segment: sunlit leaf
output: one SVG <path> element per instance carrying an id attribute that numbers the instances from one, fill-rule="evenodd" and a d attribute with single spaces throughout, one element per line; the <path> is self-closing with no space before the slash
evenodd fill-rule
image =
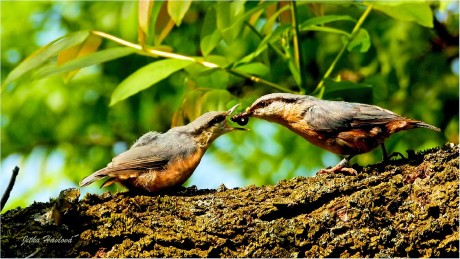
<path id="1" fill-rule="evenodd" d="M 330 27 L 325 26 L 309 25 L 311 26 L 304 27 L 299 30 L 302 31 L 318 31 L 332 33 L 341 34 L 347 37 L 350 37 L 350 35 L 348 32 L 338 29 Z"/>
<path id="2" fill-rule="evenodd" d="M 303 29 L 310 26 L 315 25 L 320 25 L 331 22 L 340 21 L 350 21 L 355 22 L 357 21 L 350 16 L 346 15 L 325 15 L 327 16 L 322 16 L 311 18 L 300 24 L 299 29 Z"/>
<path id="3" fill-rule="evenodd" d="M 96 35 L 90 34 L 85 41 L 81 44 L 62 51 L 59 53 L 57 62 L 58 66 L 64 64 L 80 57 L 84 57 L 85 56 L 96 51 L 100 45 L 102 41 L 100 37 Z M 69 80 L 78 73 L 79 69 L 77 69 L 68 72 L 64 77 L 65 80 Z"/>
<path id="4" fill-rule="evenodd" d="M 125 47 L 116 47 L 95 52 L 68 62 L 61 65 L 53 65 L 45 67 L 37 71 L 33 77 L 37 79 L 47 77 L 51 75 L 73 71 L 86 67 L 97 64 L 123 57 L 131 54 L 137 51 L 136 49 Z"/>
<path id="5" fill-rule="evenodd" d="M 217 28 L 225 42 L 230 43 L 232 42 L 234 38 L 238 35 L 241 30 L 243 23 L 244 19 L 239 19 L 245 15 L 244 10 L 244 1 L 236 1 L 232 2 L 228 1 L 221 1 L 215 6 L 217 22 Z M 250 15 L 247 16 L 250 17 Z"/>
<path id="6" fill-rule="evenodd" d="M 324 3 L 323 3 L 311 2 L 313 3 L 308 3 L 308 6 L 311 12 L 316 16 L 324 16 Z"/>
<path id="7" fill-rule="evenodd" d="M 235 70 L 241 72 L 253 75 L 262 76 L 264 76 L 268 74 L 270 70 L 269 69 L 267 66 L 259 62 L 254 62 L 256 63 L 251 63 L 242 65 L 235 68 Z"/>
<path id="8" fill-rule="evenodd" d="M 219 89 L 217 90 L 212 90 L 207 92 L 203 95 L 201 100 L 202 110 L 203 112 L 212 111 L 224 111 L 228 109 L 227 104 L 232 98 L 232 95 L 227 90 Z"/>
<path id="9" fill-rule="evenodd" d="M 433 13 L 429 5 L 429 2 L 422 1 L 414 2 L 406 2 L 402 1 L 400 2 L 392 1 L 387 2 L 370 2 L 367 4 L 372 4 L 374 9 L 378 10 L 384 13 L 393 18 L 404 21 L 412 21 L 417 23 L 423 26 L 431 28 L 433 27 Z"/>
<path id="10" fill-rule="evenodd" d="M 159 19 L 160 14 L 162 10 L 163 2 L 164 1 L 155 1 L 152 8 L 151 15 L 151 24 L 156 24 L 149 30 L 151 31 L 151 35 L 155 35 L 157 34 L 158 26 L 159 26 L 157 22 Z M 157 45 L 159 45 L 160 44 L 156 42 L 156 38 L 154 44 Z M 165 13 L 167 13 L 166 10 Z"/>
<path id="11" fill-rule="evenodd" d="M 251 61 L 256 57 L 266 50 L 268 46 L 267 44 L 270 43 L 277 41 L 281 38 L 282 34 L 283 36 L 287 31 L 292 29 L 292 26 L 288 24 L 283 24 L 275 29 L 272 33 L 268 34 L 260 43 L 257 49 L 253 52 L 242 58 L 238 63 L 247 63 Z"/>
<path id="12" fill-rule="evenodd" d="M 367 52 L 370 47 L 371 43 L 370 41 L 370 37 L 366 29 L 360 29 L 358 32 L 348 44 L 349 39 L 346 37 L 342 37 L 342 40 L 344 44 L 348 43 L 347 48 L 348 51 L 362 52 Z"/>
<path id="13" fill-rule="evenodd" d="M 216 20 L 216 13 L 214 8 L 209 8 L 204 18 L 201 34 L 200 47 L 203 54 L 203 56 L 207 56 L 217 45 L 221 39 L 221 35 L 217 29 Z"/>
<path id="14" fill-rule="evenodd" d="M 201 101 L 204 91 L 202 90 L 190 90 L 192 91 L 188 91 L 184 98 L 183 104 L 182 105 L 182 109 L 183 117 L 191 121 L 195 119 L 199 116 L 201 115 Z"/>
<path id="15" fill-rule="evenodd" d="M 168 12 L 170 16 L 177 26 L 180 26 L 183 18 L 187 12 L 191 5 L 192 0 L 182 0 L 178 1 L 168 1 L 167 5 L 168 9 Z"/>
<path id="16" fill-rule="evenodd" d="M 300 85 L 300 72 L 293 59 L 290 59 L 288 62 L 288 66 L 295 81 L 297 85 Z"/>
<path id="17" fill-rule="evenodd" d="M 232 28 L 236 26 L 241 25 L 241 23 L 250 18 L 255 14 L 267 8 L 272 5 L 276 4 L 276 2 L 273 2 L 270 1 L 266 2 L 261 2 L 255 7 L 245 12 L 234 21 L 226 30 L 231 30 Z"/>
<path id="18" fill-rule="evenodd" d="M 188 60 L 166 59 L 158 61 L 152 63 L 139 69 L 119 84 L 112 94 L 110 105 L 113 105 L 151 86 L 168 77 L 175 72 L 182 69 L 193 62 Z"/>
<path id="19" fill-rule="evenodd" d="M 224 1 L 217 3 L 215 7 L 216 11 L 217 23 L 217 28 L 221 35 L 224 39 L 227 42 L 231 42 L 232 37 L 231 33 L 225 30 L 227 28 L 231 26 L 232 22 L 230 10 L 230 2 Z"/>
<path id="20" fill-rule="evenodd" d="M 52 42 L 41 48 L 28 57 L 23 61 L 14 69 L 10 73 L 7 77 L 2 86 L 3 87 L 46 62 L 52 57 L 56 55 L 61 51 L 82 43 L 89 35 L 89 31 L 77 31 L 79 32 L 72 33 L 62 37 Z"/>
<path id="21" fill-rule="evenodd" d="M 153 5 L 154 5 L 154 1 L 150 0 L 139 0 L 138 3 L 138 39 L 141 46 L 144 46 L 149 33 L 150 23 Z"/>

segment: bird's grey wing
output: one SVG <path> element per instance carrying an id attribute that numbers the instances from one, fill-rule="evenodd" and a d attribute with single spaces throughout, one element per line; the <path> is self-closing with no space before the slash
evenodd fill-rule
<path id="1" fill-rule="evenodd" d="M 316 104 L 311 106 L 307 111 L 304 118 L 313 129 L 326 131 L 339 130 L 358 128 L 362 128 L 372 126 L 385 124 L 395 119 L 401 117 L 390 111 L 376 106 L 357 103 L 338 102 L 321 100 Z"/>
<path id="2" fill-rule="evenodd" d="M 81 181 L 79 186 L 85 186 L 97 180 L 107 176 L 120 179 L 126 179 L 136 177 L 147 170 L 160 170 L 164 168 L 174 159 L 178 157 L 186 157 L 191 154 L 197 149 L 194 140 L 176 132 L 175 132 L 156 135 L 154 140 L 144 145 L 139 146 L 135 146 L 115 157 L 106 167 L 95 172 Z"/>
<path id="3" fill-rule="evenodd" d="M 143 145 L 145 146 L 140 146 L 134 147 L 122 153 L 113 159 L 111 163 L 106 167 L 111 171 L 135 170 L 154 169 L 159 169 L 167 165 L 171 159 L 171 154 L 169 151 L 169 149 L 164 146 Z"/>
<path id="4" fill-rule="evenodd" d="M 158 138 L 161 138 L 161 133 L 153 131 L 152 131 L 150 132 L 149 132 L 140 137 L 131 147 L 132 148 L 146 145 L 150 143 L 152 143 L 158 140 Z"/>
<path id="5" fill-rule="evenodd" d="M 97 180 L 108 176 L 112 178 L 126 179 L 136 177 L 146 170 L 153 169 L 161 169 L 169 163 L 170 157 L 165 153 L 161 152 L 161 150 L 153 150 L 148 146 L 137 147 L 132 148 L 122 153 L 113 159 L 106 167 L 99 170 L 84 178 L 80 183 L 81 187 L 88 185 Z M 102 185 L 106 186 L 112 182 L 109 178 L 109 181 Z"/>
<path id="6" fill-rule="evenodd" d="M 135 146 L 114 158 L 107 168 L 109 168 L 113 171 L 117 171 L 133 169 L 135 170 L 150 169 L 159 169 L 164 167 L 174 158 L 183 156 L 184 158 L 195 150 L 196 145 L 193 139 L 188 138 L 176 133 L 165 133 L 161 134 L 155 135 L 155 139 L 150 139 L 149 143 L 139 146 Z"/>

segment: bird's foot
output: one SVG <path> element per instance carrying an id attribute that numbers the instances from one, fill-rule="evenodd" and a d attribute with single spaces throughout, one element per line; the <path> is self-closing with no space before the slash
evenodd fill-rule
<path id="1" fill-rule="evenodd" d="M 358 175 L 357 171 L 355 169 L 347 167 L 331 167 L 333 168 L 323 169 L 320 170 L 315 174 L 318 175 L 330 174 L 338 172 L 346 173 L 350 175 L 354 175 L 354 176 Z"/>

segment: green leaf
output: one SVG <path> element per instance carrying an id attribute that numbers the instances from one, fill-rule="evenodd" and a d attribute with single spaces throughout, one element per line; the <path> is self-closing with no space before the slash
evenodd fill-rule
<path id="1" fill-rule="evenodd" d="M 203 94 L 205 91 L 201 89 L 192 89 L 194 90 L 187 91 L 185 94 L 181 108 L 182 114 L 181 118 L 176 118 L 177 122 L 181 120 L 183 121 L 183 118 L 187 118 L 190 121 L 192 121 L 201 115 L 201 101 Z"/>
<path id="2" fill-rule="evenodd" d="M 168 1 L 167 3 L 167 7 L 168 13 L 177 26 L 180 26 L 183 18 L 187 12 L 191 5 L 192 1 L 190 0 L 182 0 L 178 1 Z"/>
<path id="3" fill-rule="evenodd" d="M 242 65 L 235 68 L 235 70 L 241 72 L 253 75 L 262 76 L 264 76 L 268 74 L 269 72 L 269 68 L 265 65 L 259 62 L 255 62 L 257 63 L 251 63 Z"/>
<path id="4" fill-rule="evenodd" d="M 110 105 L 111 106 L 151 86 L 168 77 L 175 72 L 182 69 L 192 63 L 193 61 L 188 60 L 166 59 L 164 60 L 156 61 L 139 69 L 119 84 L 112 94 Z"/>
<path id="5" fill-rule="evenodd" d="M 2 86 L 3 87 L 7 85 L 13 81 L 19 78 L 25 74 L 38 67 L 47 61 L 53 56 L 57 55 L 61 51 L 82 43 L 89 35 L 89 31 L 77 31 L 79 32 L 72 33 L 62 37 L 52 42 L 41 48 L 28 57 L 23 61 L 14 69 L 10 73 L 7 77 Z"/>
<path id="6" fill-rule="evenodd" d="M 61 51 L 58 55 L 57 64 L 61 65 L 76 59 L 90 54 L 96 52 L 100 45 L 102 41 L 102 37 L 92 34 L 90 34 L 83 43 L 72 47 L 66 50 Z M 64 79 L 67 81 L 74 77 L 78 73 L 78 69 L 72 70 L 68 74 L 64 75 Z"/>
<path id="7" fill-rule="evenodd" d="M 238 17 L 238 19 L 229 26 L 226 30 L 230 30 L 231 29 L 235 26 L 241 25 L 245 20 L 250 18 L 251 16 L 260 11 L 266 9 L 269 5 L 276 4 L 276 2 L 269 1 L 263 3 L 261 2 L 255 7 L 247 11 L 242 15 Z"/>
<path id="8" fill-rule="evenodd" d="M 217 28 L 221 35 L 227 43 L 231 42 L 232 38 L 232 34 L 224 29 L 228 28 L 232 25 L 232 21 L 230 11 L 230 2 L 224 1 L 221 2 L 218 2 L 216 6 L 215 5 L 216 11 L 217 23 Z"/>
<path id="9" fill-rule="evenodd" d="M 162 1 L 155 1 L 153 7 L 152 6 L 151 19 L 151 23 L 152 25 L 156 25 L 159 17 L 161 15 L 159 15 L 162 8 L 162 6 L 164 2 Z M 157 34 L 158 34 L 156 26 L 151 26 L 150 31 L 150 35 L 154 36 Z M 152 38 L 154 41 L 154 45 L 158 45 L 156 37 L 152 37 Z"/>
<path id="10" fill-rule="evenodd" d="M 73 71 L 82 68 L 112 60 L 126 56 L 131 54 L 137 51 L 136 49 L 125 47 L 117 47 L 95 52 L 90 54 L 73 60 L 65 63 L 62 65 L 55 65 L 44 67 L 38 71 L 33 77 L 37 79 L 47 77 L 51 75 Z"/>
<path id="11" fill-rule="evenodd" d="M 336 81 L 329 78 L 326 78 L 324 81 L 325 88 L 323 98 L 327 99 L 340 98 L 345 98 L 348 100 L 359 101 L 363 101 L 361 97 L 370 96 L 372 95 L 372 86 L 368 84 L 359 83 L 355 83 L 350 81 Z"/>
<path id="12" fill-rule="evenodd" d="M 273 16 L 270 16 L 264 25 L 262 31 L 262 33 L 268 34 L 273 31 L 273 27 L 275 23 L 279 18 L 280 13 L 281 13 L 289 9 L 290 7 L 290 5 L 284 5 L 283 7 L 279 8 L 280 9 L 271 15 Z"/>
<path id="13" fill-rule="evenodd" d="M 326 16 L 321 16 L 312 18 L 307 20 L 300 25 L 299 28 L 301 30 L 306 28 L 310 26 L 316 25 L 320 25 L 331 22 L 340 21 L 349 21 L 356 22 L 356 20 L 351 17 L 347 15 L 324 15 Z"/>
<path id="14" fill-rule="evenodd" d="M 217 90 L 212 90 L 207 92 L 202 96 L 201 100 L 202 110 L 205 111 L 225 111 L 228 109 L 227 104 L 232 98 L 232 95 L 227 90 L 219 89 Z"/>
<path id="15" fill-rule="evenodd" d="M 212 8 L 209 8 L 205 16 L 202 28 L 201 34 L 200 47 L 201 51 L 203 54 L 203 56 L 207 56 L 217 45 L 220 41 L 221 40 L 221 36 L 218 30 L 217 31 L 216 18 L 216 13 L 215 9 L 211 7 Z"/>
<path id="16" fill-rule="evenodd" d="M 232 2 L 228 1 L 219 1 L 215 7 L 216 8 L 217 28 L 220 33 L 222 37 L 228 44 L 232 43 L 233 39 L 238 35 L 241 30 L 243 24 L 243 20 L 238 19 L 244 15 L 244 5 L 245 1 L 236 1 Z"/>
<path id="17" fill-rule="evenodd" d="M 433 14 L 428 2 L 420 1 L 418 2 L 369 2 L 369 4 L 372 4 L 375 9 L 380 11 L 395 19 L 405 21 L 412 21 L 426 27 L 433 28 Z"/>
<path id="18" fill-rule="evenodd" d="M 345 37 L 342 37 L 342 41 L 345 45 L 346 44 L 348 43 L 347 47 L 347 50 L 351 52 L 353 51 L 356 52 L 360 52 L 362 53 L 367 52 L 370 47 L 371 43 L 370 42 L 370 37 L 366 29 L 359 29 L 360 30 L 358 32 L 348 44 L 349 39 Z"/>
<path id="19" fill-rule="evenodd" d="M 300 85 L 300 72 L 293 59 L 290 59 L 288 63 L 288 67 L 291 72 L 292 75 L 297 85 Z"/>
<path id="20" fill-rule="evenodd" d="M 299 30 L 302 31 L 316 31 L 327 32 L 332 33 L 341 34 L 347 37 L 350 37 L 350 35 L 348 32 L 338 29 L 330 27 L 325 26 L 321 26 L 311 25 L 312 26 L 305 27 Z"/>
<path id="21" fill-rule="evenodd" d="M 267 44 L 270 43 L 274 42 L 280 39 L 283 34 L 292 29 L 292 26 L 289 24 L 283 24 L 278 27 L 271 33 L 265 36 L 263 40 L 261 41 L 259 45 L 255 51 L 242 58 L 238 63 L 241 64 L 250 62 L 253 59 L 262 53 L 268 46 Z"/>

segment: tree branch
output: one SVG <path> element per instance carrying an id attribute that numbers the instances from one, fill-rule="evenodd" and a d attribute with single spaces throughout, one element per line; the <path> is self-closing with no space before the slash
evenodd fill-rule
<path id="1" fill-rule="evenodd" d="M 114 194 L 88 195 L 75 206 L 69 206 L 67 213 L 63 213 L 61 225 L 43 225 L 35 220 L 37 216 L 47 213 L 54 203 L 35 203 L 25 209 L 8 211 L 2 215 L 2 257 L 23 257 L 33 254 L 38 257 L 317 257 L 457 257 L 459 252 L 458 211 L 459 195 L 459 146 L 449 143 L 442 147 L 418 153 L 408 151 L 408 159 L 393 160 L 363 168 L 355 166 L 359 175 L 334 174 L 283 180 L 274 186 L 250 187 L 227 189 L 223 185 L 216 190 L 201 190 L 191 187 L 146 196 L 123 192 Z"/>

